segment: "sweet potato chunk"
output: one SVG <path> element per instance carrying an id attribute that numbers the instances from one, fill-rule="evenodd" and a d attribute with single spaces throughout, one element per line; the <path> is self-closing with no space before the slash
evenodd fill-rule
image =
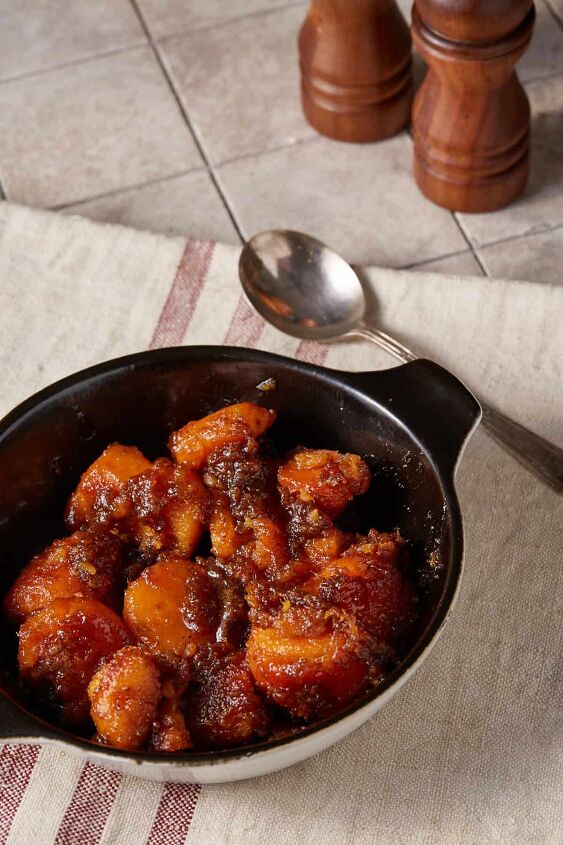
<path id="1" fill-rule="evenodd" d="M 367 685 L 369 673 L 363 640 L 353 618 L 343 612 L 328 608 L 321 602 L 313 602 L 308 606 L 293 606 L 288 598 L 283 604 L 280 612 L 273 616 L 268 627 L 253 622 L 247 645 L 247 660 L 258 688 L 269 701 L 285 708 L 295 717 L 311 720 L 329 715 L 358 695 Z"/>
<path id="2" fill-rule="evenodd" d="M 153 559 L 161 552 L 170 551 L 189 557 L 195 550 L 201 538 L 207 516 L 208 494 L 198 474 L 186 466 L 177 466 L 165 457 L 158 460 L 148 469 L 132 478 L 124 487 L 118 499 L 119 516 L 115 524 L 120 533 L 130 541 L 136 544 L 148 559 Z"/>
<path id="3" fill-rule="evenodd" d="M 161 752 L 175 752 L 192 748 L 192 742 L 190 734 L 186 726 L 185 718 L 181 706 L 181 696 L 179 691 L 168 681 L 163 684 L 162 695 L 153 726 L 152 733 L 149 746 L 151 750 Z"/>
<path id="4" fill-rule="evenodd" d="M 62 706 L 65 718 L 70 722 L 80 722 L 88 717 L 90 708 L 87 693 L 88 684 L 101 662 L 130 642 L 130 637 L 121 620 L 114 611 L 94 599 L 70 597 L 57 599 L 30 616 L 20 628 L 18 658 L 21 678 L 40 693 L 52 695 Z"/>
<path id="5" fill-rule="evenodd" d="M 343 454 L 335 451 L 306 449 L 298 452 L 278 469 L 278 481 L 286 504 L 291 507 L 292 502 L 311 503 L 333 518 L 340 514 L 353 497 L 367 492 L 371 478 L 370 470 L 360 456 L 351 454 Z"/>
<path id="6" fill-rule="evenodd" d="M 227 561 L 236 553 L 238 549 L 252 539 L 252 534 L 248 527 L 242 531 L 237 530 L 236 520 L 231 512 L 226 494 L 219 491 L 213 490 L 211 494 L 212 503 L 210 516 L 209 527 L 211 542 L 211 550 L 214 556 L 221 560 Z"/>
<path id="7" fill-rule="evenodd" d="M 195 469 L 201 469 L 214 451 L 229 445 L 240 445 L 263 434 L 273 424 L 276 415 L 274 411 L 262 408 L 250 402 L 246 402 L 228 406 L 199 420 L 190 422 L 170 436 L 168 447 L 177 462 L 186 464 Z"/>
<path id="8" fill-rule="evenodd" d="M 137 646 L 129 646 L 119 650 L 105 663 L 95 673 L 88 687 L 88 694 L 91 704 L 91 715 L 101 740 L 121 749 L 136 750 L 142 746 L 151 732 L 161 694 L 160 673 L 153 659 Z"/>
<path id="9" fill-rule="evenodd" d="M 4 601 L 4 610 L 7 617 L 13 624 L 19 624 L 33 612 L 45 606 L 55 599 L 78 595 L 91 598 L 96 598 L 114 608 L 119 607 L 118 578 L 122 561 L 119 541 L 111 535 L 96 528 L 80 530 L 68 537 L 55 541 L 41 553 L 35 556 L 20 574 L 10 589 Z"/>
<path id="10" fill-rule="evenodd" d="M 180 558 L 167 558 L 147 567 L 138 578 L 129 585 L 125 593 L 123 616 L 130 629 L 142 644 L 164 664 L 174 668 L 187 655 L 191 655 L 199 644 L 213 641 L 220 621 L 219 609 L 213 587 L 205 570 L 197 564 Z"/>
<path id="11" fill-rule="evenodd" d="M 201 648 L 196 656 L 193 669 L 193 685 L 190 689 L 186 701 L 186 714 L 190 732 L 197 744 L 208 748 L 241 745 L 266 735 L 270 720 L 266 707 L 255 689 L 253 680 L 247 665 L 243 651 L 233 651 L 222 643 Z"/>
<path id="12" fill-rule="evenodd" d="M 325 563 L 309 585 L 309 589 L 322 596 L 331 604 L 353 614 L 361 628 L 372 637 L 381 640 L 394 640 L 414 618 L 414 595 L 410 583 L 405 579 L 397 565 L 403 542 L 396 534 L 380 533 L 372 529 L 366 538 L 360 538 L 339 557 Z"/>
<path id="13" fill-rule="evenodd" d="M 105 524 L 113 514 L 115 500 L 128 480 L 138 474 L 150 468 L 151 464 L 136 447 L 114 443 L 106 448 L 100 457 L 84 472 L 76 489 L 69 499 L 66 512 L 66 524 L 70 531 L 75 530 L 85 525 L 94 523 Z"/>

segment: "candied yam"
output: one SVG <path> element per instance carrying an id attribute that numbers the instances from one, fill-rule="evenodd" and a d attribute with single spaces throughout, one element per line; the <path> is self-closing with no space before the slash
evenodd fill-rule
<path id="1" fill-rule="evenodd" d="M 69 499 L 65 515 L 67 527 L 72 531 L 90 523 L 105 524 L 113 514 L 115 500 L 128 480 L 138 474 L 150 468 L 151 464 L 136 447 L 114 443 L 107 447 L 102 454 L 83 474 L 76 489 Z"/>
<path id="2" fill-rule="evenodd" d="M 214 640 L 219 621 L 218 609 L 210 607 L 210 580 L 204 569 L 196 563 L 178 558 L 167 558 L 147 567 L 137 579 L 129 584 L 125 592 L 123 616 L 130 629 L 142 644 L 165 664 L 173 667 L 187 655 L 193 652 L 198 644 Z"/>
<path id="3" fill-rule="evenodd" d="M 239 548 L 252 539 L 252 534 L 249 530 L 238 532 L 235 519 L 230 511 L 228 499 L 224 493 L 213 490 L 211 498 L 212 502 L 209 525 L 212 554 L 220 560 L 229 560 Z"/>
<path id="4" fill-rule="evenodd" d="M 14 624 L 21 624 L 27 616 L 58 598 L 70 597 L 75 595 L 98 599 L 116 609 L 119 605 L 118 592 L 118 581 L 122 560 L 119 541 L 114 537 L 96 528 L 77 531 L 71 536 L 55 541 L 42 552 L 34 557 L 22 571 L 10 589 L 4 601 L 4 610 L 7 617 Z"/>
<path id="5" fill-rule="evenodd" d="M 102 741 L 120 749 L 134 750 L 139 749 L 145 742 L 151 732 L 161 694 L 160 673 L 153 659 L 137 646 L 129 646 L 119 650 L 105 663 L 95 673 L 88 687 L 88 694 L 91 704 L 91 713 L 98 735 Z"/>
<path id="6" fill-rule="evenodd" d="M 321 509 L 333 518 L 340 514 L 353 497 L 367 492 L 371 478 L 370 470 L 360 456 L 319 449 L 320 450 L 303 450 L 298 452 L 278 469 L 278 480 L 286 506 L 291 507 L 292 502 L 309 503 Z"/>
<path id="7" fill-rule="evenodd" d="M 276 573 L 282 572 L 289 562 L 289 556 L 286 535 L 282 528 L 271 519 L 265 516 L 252 519 L 252 528 L 255 538 L 253 557 L 254 564 L 258 570 L 275 577 Z"/>
<path id="8" fill-rule="evenodd" d="M 201 538 L 207 517 L 208 494 L 198 474 L 188 467 L 176 465 L 165 457 L 156 461 L 150 468 L 134 477 L 125 485 L 118 500 L 121 516 L 116 522 L 118 530 L 131 542 L 135 543 L 146 557 L 154 559 L 159 553 L 169 551 L 188 557 L 193 554 Z"/>
<path id="9" fill-rule="evenodd" d="M 269 701 L 285 708 L 295 717 L 311 720 L 327 716 L 357 696 L 367 685 L 369 672 L 361 637 L 352 618 L 333 610 L 324 612 L 324 619 L 319 621 L 319 632 L 298 636 L 290 633 L 293 625 L 273 625 L 267 628 L 252 625 L 247 645 L 247 660 L 258 688 Z"/>
<path id="10" fill-rule="evenodd" d="M 310 539 L 305 543 L 304 550 L 305 554 L 313 564 L 319 564 L 328 561 L 337 557 L 343 552 L 349 540 L 349 536 L 335 527 L 330 527 L 317 536 Z"/>
<path id="11" fill-rule="evenodd" d="M 246 744 L 267 734 L 270 718 L 264 703 L 256 691 L 243 651 L 233 651 L 223 644 L 216 644 L 201 648 L 196 655 L 193 668 L 193 683 L 188 692 L 185 705 L 187 722 L 194 741 L 204 747 L 226 747 Z"/>
<path id="12" fill-rule="evenodd" d="M 201 469 L 214 451 L 233 444 L 240 445 L 263 434 L 274 422 L 276 415 L 274 411 L 262 408 L 250 402 L 246 402 L 228 406 L 199 420 L 190 422 L 170 436 L 168 447 L 177 462 L 186 464 L 195 469 Z"/>
<path id="13" fill-rule="evenodd" d="M 122 621 L 114 611 L 94 599 L 70 597 L 57 599 L 30 616 L 20 628 L 18 658 L 21 678 L 41 694 L 50 694 L 62 707 L 65 718 L 70 722 L 80 722 L 88 717 L 90 708 L 87 693 L 88 684 L 101 662 L 130 642 L 130 637 Z"/>
<path id="14" fill-rule="evenodd" d="M 162 687 L 163 692 L 154 722 L 149 746 L 151 751 L 164 752 L 176 752 L 189 749 L 193 746 L 190 734 L 186 726 L 185 718 L 181 708 L 180 697 L 178 693 L 169 682 L 165 682 Z"/>
<path id="15" fill-rule="evenodd" d="M 404 577 L 397 565 L 403 542 L 396 534 L 380 534 L 372 529 L 367 538 L 361 538 L 340 557 L 325 563 L 308 587 L 332 604 L 354 615 L 362 629 L 372 637 L 382 640 L 391 640 L 403 632 L 414 617 L 414 593 L 411 585 Z"/>

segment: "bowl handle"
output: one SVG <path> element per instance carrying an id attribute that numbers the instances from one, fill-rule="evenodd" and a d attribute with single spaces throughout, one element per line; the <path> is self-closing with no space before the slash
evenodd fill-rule
<path id="1" fill-rule="evenodd" d="M 458 378 L 434 362 L 424 359 L 419 359 L 401 366 L 381 371 L 346 374 L 346 380 L 385 407 L 407 427 L 431 456 L 439 469 L 444 475 L 453 477 L 464 446 L 481 418 L 481 408 L 477 400 Z"/>

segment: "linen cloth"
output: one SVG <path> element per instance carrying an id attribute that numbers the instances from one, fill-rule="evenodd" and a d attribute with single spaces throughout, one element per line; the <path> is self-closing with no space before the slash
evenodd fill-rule
<path id="1" fill-rule="evenodd" d="M 479 429 L 467 448 L 456 480 L 465 520 L 467 555 L 460 599 L 440 642 L 414 677 L 385 708 L 352 736 L 320 755 L 283 772 L 250 781 L 203 787 L 145 782 L 82 763 L 56 748 L 5 745 L 0 752 L 0 844 L 163 845 L 307 844 L 312 845 L 471 845 L 478 843 L 560 845 L 563 841 L 563 745 L 562 690 L 563 500 L 533 477 Z M 375 369 L 396 364 L 369 342 L 323 347 L 286 338 L 254 316 L 241 296 L 237 278 L 238 248 L 163 237 L 4 204 L 0 208 L 0 414 L 51 381 L 101 360 L 155 346 L 212 343 L 258 347 L 338 368 Z M 383 327 L 450 368 L 478 393 L 530 428 L 563 446 L 563 289 L 536 284 L 373 269 L 363 270 Z"/>

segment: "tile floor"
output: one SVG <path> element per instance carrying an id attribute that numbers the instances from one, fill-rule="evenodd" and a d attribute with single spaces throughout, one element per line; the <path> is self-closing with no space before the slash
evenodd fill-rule
<path id="1" fill-rule="evenodd" d="M 531 178 L 525 194 L 510 207 L 490 215 L 454 215 L 429 203 L 419 192 L 411 176 L 411 138 L 407 132 L 375 145 L 345 145 L 319 137 L 303 119 L 299 105 L 296 36 L 307 6 L 304 0 L 23 0 L 0 0 L 0 122 L 1 128 L 0 195 L 10 200 L 173 234 L 236 242 L 265 227 L 286 226 L 306 230 L 330 242 L 351 260 L 461 274 L 484 274 L 563 284 L 563 68 L 563 0 L 536 0 L 538 16 L 533 41 L 518 67 L 533 109 L 533 148 Z M 410 16 L 411 0 L 398 0 L 404 15 Z"/>

